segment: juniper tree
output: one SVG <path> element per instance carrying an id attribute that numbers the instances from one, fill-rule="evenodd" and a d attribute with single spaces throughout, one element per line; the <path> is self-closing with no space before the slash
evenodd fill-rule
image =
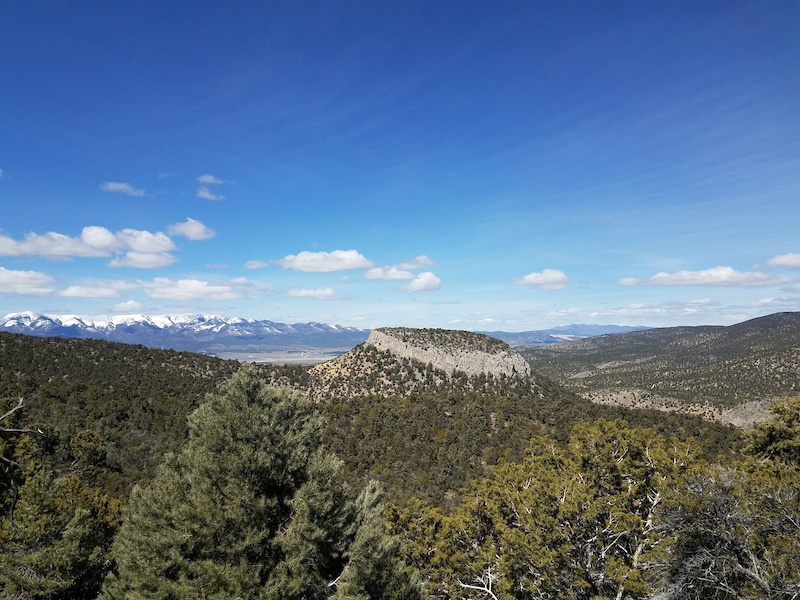
<path id="1" fill-rule="evenodd" d="M 357 535 L 358 510 L 340 476 L 341 462 L 321 445 L 322 421 L 314 406 L 291 391 L 266 386 L 247 365 L 215 394 L 211 395 L 189 418 L 189 441 L 179 455 L 167 457 L 150 485 L 135 487 L 113 549 L 117 569 L 107 578 L 101 598 L 216 598 L 315 599 L 332 595 L 347 562 L 349 545 Z"/>

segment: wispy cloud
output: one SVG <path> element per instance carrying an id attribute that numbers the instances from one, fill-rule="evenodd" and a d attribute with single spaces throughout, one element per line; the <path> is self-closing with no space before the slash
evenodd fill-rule
<path id="1" fill-rule="evenodd" d="M 335 291 L 329 287 L 313 289 L 292 289 L 287 291 L 287 296 L 297 298 L 310 298 L 324 300 L 332 299 L 336 297 Z"/>
<path id="2" fill-rule="evenodd" d="M 331 252 L 314 252 L 304 251 L 294 255 L 289 255 L 275 262 L 285 268 L 303 272 L 332 272 L 372 267 L 373 263 L 355 250 L 335 250 Z"/>
<path id="3" fill-rule="evenodd" d="M 221 195 L 215 194 L 206 186 L 201 186 L 197 192 L 197 197 L 203 199 L 209 200 L 218 201 L 224 200 L 225 197 Z"/>
<path id="4" fill-rule="evenodd" d="M 174 263 L 176 260 L 175 256 L 167 252 L 156 252 L 152 253 L 133 251 L 128 251 L 123 256 L 114 259 L 109 262 L 109 266 L 115 268 L 124 268 L 122 267 L 143 269 L 164 267 Z"/>
<path id="5" fill-rule="evenodd" d="M 198 182 L 204 185 L 222 184 L 226 182 L 225 181 L 213 175 L 209 174 L 204 174 L 197 178 Z"/>
<path id="6" fill-rule="evenodd" d="M 410 293 L 427 292 L 439 290 L 441 286 L 441 279 L 431 272 L 423 272 L 418 275 L 408 284 L 403 288 L 406 292 Z"/>
<path id="7" fill-rule="evenodd" d="M 432 266 L 436 264 L 434 260 L 424 255 L 420 255 L 412 259 L 404 262 L 397 265 L 396 269 L 407 270 L 413 270 L 418 268 L 422 268 L 428 266 Z"/>
<path id="8" fill-rule="evenodd" d="M 9 270 L 0 266 L 0 295 L 11 293 L 25 295 L 46 295 L 53 292 L 53 277 L 43 272 Z"/>
<path id="9" fill-rule="evenodd" d="M 119 294 L 117 290 L 109 287 L 96 287 L 72 285 L 58 292 L 56 296 L 71 298 L 116 298 Z"/>
<path id="10" fill-rule="evenodd" d="M 800 269 L 800 253 L 788 253 L 776 256 L 766 261 L 765 265 L 772 267 L 786 267 L 792 269 Z"/>
<path id="11" fill-rule="evenodd" d="M 519 278 L 512 280 L 512 284 L 519 285 L 533 285 L 544 290 L 556 290 L 565 288 L 569 282 L 569 278 L 563 271 L 554 269 L 547 268 L 540 272 L 533 272 Z"/>
<path id="12" fill-rule="evenodd" d="M 172 235 L 177 235 L 185 237 L 191 240 L 200 241 L 212 238 L 216 235 L 216 232 L 199 221 L 191 218 L 187 218 L 186 222 L 169 225 L 166 231 Z"/>
<path id="13" fill-rule="evenodd" d="M 270 263 L 265 261 L 259 260 L 250 260 L 245 263 L 244 266 L 245 269 L 252 270 L 264 268 L 270 265 Z"/>
<path id="14" fill-rule="evenodd" d="M 196 179 L 201 185 L 197 192 L 197 197 L 203 199 L 215 201 L 219 201 L 224 200 L 224 196 L 220 194 L 214 194 L 208 186 L 211 185 L 218 185 L 232 183 L 231 181 L 227 181 L 210 174 L 203 174 Z"/>
<path id="15" fill-rule="evenodd" d="M 131 184 L 126 182 L 120 182 L 106 181 L 101 184 L 100 188 L 105 191 L 123 194 L 136 197 L 140 197 L 145 195 L 145 190 L 135 187 Z"/>
<path id="16" fill-rule="evenodd" d="M 754 287 L 774 285 L 791 281 L 789 277 L 767 274 L 759 271 L 739 272 L 728 266 L 718 266 L 713 268 L 696 271 L 683 270 L 672 273 L 661 272 L 649 278 L 643 279 L 638 279 L 630 277 L 619 279 L 618 284 L 627 286 L 650 285 L 685 286 L 693 285 L 699 286 Z"/>

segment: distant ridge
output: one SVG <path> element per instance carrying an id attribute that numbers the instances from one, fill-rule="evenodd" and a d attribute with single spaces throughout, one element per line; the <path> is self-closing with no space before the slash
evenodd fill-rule
<path id="1" fill-rule="evenodd" d="M 92 317 L 69 315 L 47 315 L 29 312 L 8 314 L 0 320 L 0 331 L 45 337 L 88 338 L 144 345 L 153 348 L 165 348 L 214 354 L 222 352 L 253 352 L 325 349 L 345 351 L 366 340 L 369 330 L 315 322 L 289 324 L 265 320 L 251 320 L 235 317 L 201 314 L 160 315 L 148 316 L 139 314 Z"/>
<path id="2" fill-rule="evenodd" d="M 325 323 L 311 322 L 290 324 L 266 320 L 256 320 L 207 314 L 142 315 L 138 314 L 103 316 L 56 315 L 31 312 L 15 312 L 0 318 L 0 331 L 43 337 L 97 339 L 142 345 L 152 348 L 163 348 L 204 353 L 231 358 L 280 362 L 291 353 L 305 353 L 312 358 L 307 363 L 320 362 L 347 351 L 367 340 L 370 330 Z M 546 330 L 519 332 L 478 332 L 514 346 L 550 344 L 610 333 L 621 333 L 645 328 L 610 325 L 567 325 Z"/>
<path id="3" fill-rule="evenodd" d="M 769 402 L 778 396 L 800 393 L 800 312 L 784 312 L 756 318 L 729 326 L 707 326 L 656 328 L 613 335 L 606 335 L 544 346 L 531 346 L 520 350 L 535 371 L 547 375 L 596 402 L 635 407 L 685 411 L 740 425 L 746 425 L 766 415 Z"/>

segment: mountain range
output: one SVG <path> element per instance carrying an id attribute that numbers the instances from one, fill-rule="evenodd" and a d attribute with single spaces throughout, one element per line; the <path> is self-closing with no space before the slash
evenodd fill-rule
<path id="1" fill-rule="evenodd" d="M 343 353 L 368 339 L 370 330 L 316 322 L 287 324 L 268 320 L 258 320 L 203 314 L 157 315 L 148 316 L 139 314 L 93 317 L 70 315 L 48 315 L 31 312 L 10 313 L 0 320 L 0 331 L 45 337 L 88 338 L 143 345 L 152 348 L 166 348 L 236 358 L 282 357 L 287 360 L 293 354 L 312 355 L 312 363 Z M 609 333 L 620 333 L 644 328 L 609 325 L 570 325 L 552 329 L 522 332 L 481 332 L 515 346 L 549 344 Z"/>

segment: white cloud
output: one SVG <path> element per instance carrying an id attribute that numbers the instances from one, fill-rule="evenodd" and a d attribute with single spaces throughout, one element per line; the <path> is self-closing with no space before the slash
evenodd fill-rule
<path id="1" fill-rule="evenodd" d="M 292 289 L 287 291 L 288 296 L 297 298 L 306 297 L 317 299 L 331 299 L 336 297 L 334 290 L 329 287 L 324 288 L 312 289 Z"/>
<path id="2" fill-rule="evenodd" d="M 4 172 L 2 168 L 0 168 L 0 179 L 3 179 L 4 175 Z"/>
<path id="3" fill-rule="evenodd" d="M 412 279 L 416 276 L 411 272 L 406 270 L 402 270 L 397 267 L 376 267 L 368 270 L 365 274 L 365 279 L 376 280 L 407 280 Z"/>
<path id="4" fill-rule="evenodd" d="M 402 270 L 412 270 L 428 266 L 432 266 L 436 264 L 435 261 L 424 255 L 420 255 L 409 261 L 406 261 L 396 266 L 396 268 Z"/>
<path id="5" fill-rule="evenodd" d="M 124 229 L 117 234 L 118 238 L 129 248 L 133 251 L 144 253 L 159 253 L 168 252 L 175 249 L 175 244 L 167 235 L 161 232 L 153 233 L 143 230 Z"/>
<path id="6" fill-rule="evenodd" d="M 214 184 L 219 184 L 226 183 L 221 179 L 216 177 L 210 174 L 204 174 L 197 178 L 198 182 L 205 185 Z"/>
<path id="7" fill-rule="evenodd" d="M 105 257 L 117 253 L 124 253 L 109 263 L 111 267 L 128 266 L 139 268 L 150 268 L 168 265 L 175 261 L 175 257 L 169 253 L 176 248 L 171 238 L 162 232 L 153 233 L 143 230 L 125 229 L 115 234 L 103 227 L 89 226 L 84 228 L 77 238 L 54 232 L 48 232 L 44 234 L 28 233 L 23 240 L 18 241 L 4 235 L 0 235 L 0 256 L 38 256 L 54 260 L 82 257 Z"/>
<path id="8" fill-rule="evenodd" d="M 114 305 L 111 310 L 116 313 L 135 313 L 140 311 L 144 309 L 144 305 L 134 300 L 129 300 L 124 302 Z"/>
<path id="9" fill-rule="evenodd" d="M 434 291 L 440 289 L 441 281 L 436 275 L 431 272 L 423 272 L 416 276 L 413 281 L 412 281 L 404 287 L 404 291 L 411 293 Z"/>
<path id="10" fill-rule="evenodd" d="M 167 278 L 159 277 L 150 282 L 141 282 L 147 295 L 152 298 L 175 300 L 194 300 L 198 299 L 213 300 L 229 300 L 236 299 L 242 296 L 236 289 L 236 284 L 242 284 L 240 279 L 235 285 L 232 281 L 228 283 L 216 283 L 195 279 L 188 279 L 174 280 Z"/>
<path id="11" fill-rule="evenodd" d="M 174 263 L 176 259 L 173 255 L 167 252 L 149 252 L 129 251 L 124 254 L 124 256 L 114 259 L 109 262 L 109 266 L 115 268 L 123 267 L 138 268 L 157 268 L 167 266 Z"/>
<path id="12" fill-rule="evenodd" d="M 120 244 L 116 237 L 111 231 L 104 227 L 96 226 L 88 226 L 83 228 L 80 238 L 82 242 L 91 248 L 103 252 L 109 252 L 117 248 Z"/>
<path id="13" fill-rule="evenodd" d="M 267 267 L 270 263 L 264 261 L 258 260 L 250 260 L 245 263 L 244 266 L 245 269 L 251 269 L 249 270 L 259 269 Z"/>
<path id="14" fill-rule="evenodd" d="M 512 283 L 518 285 L 533 285 L 544 290 L 555 290 L 565 288 L 569 280 L 568 276 L 560 270 L 546 268 L 541 272 L 533 272 L 520 278 L 514 279 Z"/>
<path id="15" fill-rule="evenodd" d="M 197 190 L 197 197 L 203 199 L 218 201 L 224 200 L 224 196 L 215 194 L 214 195 L 208 187 L 202 186 Z"/>
<path id="16" fill-rule="evenodd" d="M 372 267 L 373 263 L 355 250 L 337 250 L 330 252 L 315 252 L 303 251 L 296 255 L 289 255 L 276 262 L 285 268 L 306 272 L 331 272 Z"/>
<path id="17" fill-rule="evenodd" d="M 617 282 L 621 285 L 629 286 L 640 285 L 696 285 L 742 287 L 756 287 L 772 285 L 788 282 L 790 278 L 783 276 L 776 276 L 754 271 L 748 272 L 739 272 L 728 266 L 718 266 L 713 268 L 696 271 L 681 270 L 674 273 L 661 272 L 647 279 L 623 278 Z"/>
<path id="18" fill-rule="evenodd" d="M 115 298 L 119 295 L 116 289 L 106 287 L 100 287 L 80 286 L 74 285 L 66 288 L 56 294 L 61 297 L 86 298 Z"/>
<path id="19" fill-rule="evenodd" d="M 168 226 L 167 231 L 172 235 L 179 235 L 195 241 L 204 240 L 214 237 L 216 233 L 213 229 L 209 228 L 200 221 L 187 217 L 186 221 L 182 223 L 178 223 Z"/>
<path id="20" fill-rule="evenodd" d="M 773 267 L 787 267 L 791 269 L 796 269 L 800 268 L 800 253 L 788 253 L 776 256 L 766 261 L 766 265 Z"/>
<path id="21" fill-rule="evenodd" d="M 49 275 L 45 273 L 33 271 L 20 271 L 10 270 L 0 267 L 0 295 L 7 293 L 11 293 L 27 295 L 43 295 L 50 294 L 53 290 L 53 278 Z"/>
<path id="22" fill-rule="evenodd" d="M 139 197 L 144 196 L 145 192 L 143 189 L 137 188 L 130 184 L 125 182 L 118 182 L 106 181 L 101 184 L 100 188 L 105 191 L 125 194 L 130 196 Z"/>

